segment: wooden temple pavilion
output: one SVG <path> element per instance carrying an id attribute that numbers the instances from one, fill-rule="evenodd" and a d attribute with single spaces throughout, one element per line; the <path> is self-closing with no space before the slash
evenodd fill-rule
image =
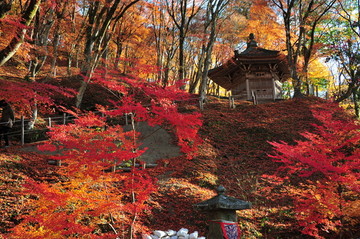
<path id="1" fill-rule="evenodd" d="M 258 46 L 255 40 L 254 34 L 250 33 L 247 45 L 247 49 L 240 53 L 236 50 L 234 51 L 235 55 L 224 64 L 209 71 L 208 75 L 211 80 L 227 90 L 230 90 L 233 97 L 246 100 L 254 100 L 254 98 L 258 100 L 274 100 L 282 98 L 282 82 L 286 81 L 290 76 L 289 68 L 287 63 L 286 56 L 278 51 L 265 49 Z"/>

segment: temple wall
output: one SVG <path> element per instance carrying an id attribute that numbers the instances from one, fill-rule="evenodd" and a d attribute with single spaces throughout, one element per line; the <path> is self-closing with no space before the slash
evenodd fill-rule
<path id="1" fill-rule="evenodd" d="M 282 97 L 281 93 L 282 91 L 282 85 L 280 82 L 276 81 L 275 82 L 270 78 L 263 78 L 262 77 L 255 79 L 251 79 L 246 82 L 243 82 L 233 89 L 231 90 L 233 96 L 238 96 L 235 98 L 241 99 L 252 100 L 252 93 L 253 91 L 256 95 L 258 99 L 281 99 Z M 247 86 L 249 87 L 247 90 Z"/>
<path id="2" fill-rule="evenodd" d="M 249 86 L 250 92 L 253 91 L 254 91 L 258 99 L 272 99 L 274 98 L 273 83 L 272 79 L 255 79 L 253 80 L 249 80 Z"/>
<path id="3" fill-rule="evenodd" d="M 232 91 L 232 95 L 235 95 L 240 96 L 241 99 L 243 95 L 244 99 L 247 99 L 247 95 L 246 82 L 242 82 L 242 83 L 238 85 L 233 89 L 230 91 Z"/>

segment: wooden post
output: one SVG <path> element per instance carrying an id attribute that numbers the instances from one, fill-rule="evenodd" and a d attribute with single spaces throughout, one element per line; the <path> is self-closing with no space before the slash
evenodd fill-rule
<path id="1" fill-rule="evenodd" d="M 66 122 L 66 113 L 63 113 L 63 123 L 65 126 Z"/>
<path id="2" fill-rule="evenodd" d="M 276 98 L 276 94 L 277 94 L 276 90 L 276 86 L 274 78 L 272 78 L 273 93 L 273 99 L 275 102 Z"/>
<path id="3" fill-rule="evenodd" d="M 24 116 L 21 116 L 21 143 L 22 147 L 24 145 L 25 137 L 25 129 Z"/>
<path id="4" fill-rule="evenodd" d="M 235 105 L 234 96 L 229 96 L 229 104 L 230 108 L 234 109 L 235 107 Z"/>
<path id="5" fill-rule="evenodd" d="M 257 96 L 255 91 L 253 90 L 252 89 L 251 93 L 253 101 L 253 104 L 256 105 L 257 105 Z"/>
<path id="6" fill-rule="evenodd" d="M 247 96 L 247 100 L 251 99 L 251 95 L 252 97 L 250 90 L 250 86 L 249 79 L 246 79 L 246 84 Z"/>

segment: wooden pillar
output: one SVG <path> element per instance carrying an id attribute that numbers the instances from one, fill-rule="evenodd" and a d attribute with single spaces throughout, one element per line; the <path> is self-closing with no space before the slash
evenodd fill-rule
<path id="1" fill-rule="evenodd" d="M 234 96 L 231 96 L 230 94 L 229 99 L 229 107 L 233 109 L 237 106 L 235 106 Z"/>
<path id="2" fill-rule="evenodd" d="M 249 79 L 246 79 L 246 84 L 247 96 L 247 100 L 251 99 L 251 95 L 250 86 Z"/>
<path id="3" fill-rule="evenodd" d="M 272 82 L 273 92 L 273 100 L 275 101 L 276 100 L 276 96 L 277 92 L 276 91 L 276 87 L 274 78 L 272 78 Z"/>
<path id="4" fill-rule="evenodd" d="M 251 97 L 254 105 L 257 105 L 258 104 L 257 100 L 257 96 L 255 91 L 253 89 L 251 92 Z"/>

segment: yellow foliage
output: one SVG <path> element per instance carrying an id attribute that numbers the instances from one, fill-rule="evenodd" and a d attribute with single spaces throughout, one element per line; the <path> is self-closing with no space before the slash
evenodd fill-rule
<path id="1" fill-rule="evenodd" d="M 349 217 L 356 217 L 360 218 L 360 200 L 358 200 L 349 202 L 348 203 L 344 209 L 344 214 Z"/>
<path id="2" fill-rule="evenodd" d="M 326 65 L 319 59 L 314 59 L 310 64 L 308 71 L 308 78 L 316 81 L 318 79 L 331 79 L 332 76 L 331 75 L 330 71 Z"/>
<path id="3" fill-rule="evenodd" d="M 243 38 L 247 38 L 250 33 L 254 33 L 259 46 L 264 48 L 276 50 L 281 50 L 285 48 L 285 37 L 284 33 L 283 26 L 277 22 L 277 16 L 271 7 L 270 9 L 265 0 L 255 0 L 252 5 L 250 11 L 250 19 L 248 20 L 246 29 L 242 33 Z"/>

